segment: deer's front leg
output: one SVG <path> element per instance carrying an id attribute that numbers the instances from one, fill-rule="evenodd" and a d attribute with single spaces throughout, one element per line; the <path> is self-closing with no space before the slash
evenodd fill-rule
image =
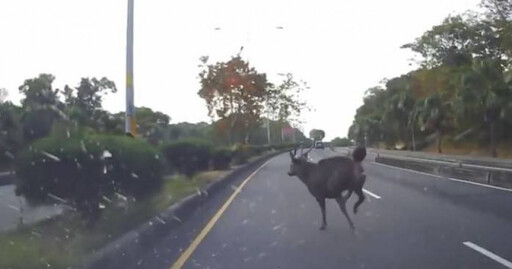
<path id="1" fill-rule="evenodd" d="M 325 230 L 327 225 L 326 220 L 326 213 L 325 198 L 316 198 L 316 199 L 320 206 L 322 214 L 322 224 L 320 228 L 320 230 Z"/>

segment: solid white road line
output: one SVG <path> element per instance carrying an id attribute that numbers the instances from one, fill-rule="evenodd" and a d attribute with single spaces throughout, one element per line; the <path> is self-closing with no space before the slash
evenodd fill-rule
<path id="1" fill-rule="evenodd" d="M 363 192 L 364 192 L 373 197 L 373 198 L 380 199 L 382 198 L 380 196 L 376 194 L 371 192 L 371 191 L 368 190 L 363 188 Z"/>
<path id="2" fill-rule="evenodd" d="M 508 268 L 512 269 L 512 262 L 509 261 L 475 244 L 471 242 L 467 241 L 462 243 L 464 244 L 464 245 L 480 253 L 497 262 L 503 265 Z"/>
<path id="3" fill-rule="evenodd" d="M 512 192 L 512 189 L 509 189 L 501 187 L 490 185 L 475 182 L 447 177 L 445 177 L 437 175 L 413 170 L 384 164 L 373 162 L 373 164 L 374 164 L 386 167 L 409 172 L 413 172 L 419 174 L 425 175 L 437 178 L 446 179 L 452 181 L 480 186 L 483 187 L 495 189 L 510 192 Z"/>

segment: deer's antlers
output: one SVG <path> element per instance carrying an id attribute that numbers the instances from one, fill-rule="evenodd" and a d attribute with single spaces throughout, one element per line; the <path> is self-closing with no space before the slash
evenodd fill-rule
<path id="1" fill-rule="evenodd" d="M 311 147 L 304 153 L 303 152 L 302 156 L 307 156 L 307 155 L 314 147 L 314 142 Z"/>

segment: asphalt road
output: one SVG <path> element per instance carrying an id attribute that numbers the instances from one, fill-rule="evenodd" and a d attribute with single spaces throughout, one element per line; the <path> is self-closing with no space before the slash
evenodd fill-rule
<path id="1" fill-rule="evenodd" d="M 51 218 L 62 213 L 64 209 L 62 206 L 56 205 L 33 206 L 29 205 L 23 197 L 19 197 L 15 195 L 15 185 L 7 185 L 1 186 L 0 184 L 0 232 L 2 232 L 15 229 L 20 223 L 27 224 L 35 223 L 45 219 Z"/>
<path id="2" fill-rule="evenodd" d="M 327 230 L 319 231 L 321 213 L 318 204 L 299 180 L 286 175 L 290 161 L 286 153 L 272 159 L 252 177 L 223 213 L 213 227 L 199 243 L 185 263 L 183 268 L 512 268 L 512 192 L 443 179 L 432 176 L 374 164 L 370 155 L 364 165 L 367 174 L 366 195 L 367 199 L 356 216 L 350 212 L 356 227 L 355 231 L 351 231 L 334 200 L 327 201 Z M 127 257 L 127 268 L 170 268 L 190 245 L 236 187 L 232 187 L 225 194 L 213 199 L 182 225 L 167 235 L 157 244 L 148 247 L 147 253 L 141 253 L 139 257 Z M 337 154 L 327 150 L 313 150 L 311 157 L 316 160 Z M 354 195 L 348 203 L 349 209 L 356 199 Z"/>

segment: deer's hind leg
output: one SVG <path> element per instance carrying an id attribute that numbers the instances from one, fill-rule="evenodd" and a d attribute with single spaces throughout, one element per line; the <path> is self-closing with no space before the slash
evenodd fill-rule
<path id="1" fill-rule="evenodd" d="M 344 196 L 337 197 L 336 200 L 342 212 L 345 216 L 349 223 L 350 227 L 350 228 L 354 229 L 354 225 L 347 212 L 346 207 L 346 202 L 350 196 L 351 195 L 347 195 L 347 196 L 344 197 Z"/>
<path id="2" fill-rule="evenodd" d="M 358 197 L 358 201 L 355 203 L 353 209 L 355 215 L 357 212 L 358 207 L 362 204 L 365 199 L 365 196 L 363 192 L 363 186 L 365 182 L 366 178 L 367 177 L 363 175 L 360 182 L 354 191 Z"/>

